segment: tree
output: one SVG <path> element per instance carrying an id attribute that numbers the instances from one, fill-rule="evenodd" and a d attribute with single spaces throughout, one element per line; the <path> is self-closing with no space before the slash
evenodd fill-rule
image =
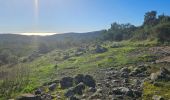
<path id="1" fill-rule="evenodd" d="M 157 12 L 155 11 L 151 11 L 146 13 L 145 12 L 144 19 L 144 25 L 152 25 L 150 26 L 155 25 L 157 24 Z"/>
<path id="2" fill-rule="evenodd" d="M 166 42 L 170 42 L 170 24 L 169 23 L 167 24 L 162 24 L 157 27 L 156 26 L 155 33 L 157 33 L 157 37 L 159 42 L 163 43 Z"/>

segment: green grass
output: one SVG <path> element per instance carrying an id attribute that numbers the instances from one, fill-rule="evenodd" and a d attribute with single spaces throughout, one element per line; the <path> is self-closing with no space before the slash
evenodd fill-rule
<path id="1" fill-rule="evenodd" d="M 20 86 L 15 88 L 16 92 L 8 88 L 11 92 L 12 93 L 7 93 L 7 98 L 11 98 L 16 96 L 21 93 L 25 93 L 33 91 L 35 88 L 40 86 L 44 83 L 49 82 L 55 79 L 61 78 L 61 73 L 62 73 L 68 76 L 75 75 L 79 73 L 93 73 L 96 69 L 100 68 L 115 67 L 119 68 L 123 66 L 125 66 L 129 64 L 134 64 L 138 62 L 142 59 L 142 61 L 149 60 L 151 59 L 147 57 L 150 55 L 143 54 L 136 57 L 130 56 L 128 55 L 129 53 L 139 49 L 142 49 L 143 47 L 140 48 L 141 44 L 143 46 L 149 46 L 154 45 L 157 43 L 150 41 L 138 42 L 124 41 L 123 42 L 119 42 L 120 43 L 118 44 L 122 46 L 118 48 L 110 48 L 110 47 L 113 43 L 108 41 L 105 45 L 106 48 L 108 48 L 108 51 L 103 53 L 92 53 L 88 52 L 80 56 L 74 56 L 73 50 L 74 51 L 77 49 L 73 48 L 65 51 L 55 50 L 34 60 L 34 61 L 21 64 L 22 68 L 25 68 L 22 66 L 27 66 L 26 68 L 30 69 L 29 70 L 29 75 L 27 79 L 25 79 L 27 77 L 23 75 L 22 78 L 24 79 L 22 84 L 18 85 Z M 62 58 L 64 55 L 64 53 L 68 53 L 72 56 L 64 61 Z M 13 72 L 8 69 L 4 69 L 10 72 Z M 12 67 L 17 68 L 18 68 L 18 65 Z M 11 85 L 10 84 L 7 80 L 7 85 Z M 3 96 L 0 96 L 0 100 L 1 98 Z M 60 89 L 61 93 L 62 95 L 62 92 Z M 113 42 L 116 43 L 118 43 L 117 42 Z M 10 86 L 13 87 L 15 86 Z"/>
<path id="2" fill-rule="evenodd" d="M 159 82 L 160 86 L 155 86 L 152 84 L 148 82 L 146 82 L 144 83 L 143 94 L 143 100 L 151 100 L 154 94 L 155 95 L 161 96 L 166 100 L 170 99 L 170 82 Z"/>

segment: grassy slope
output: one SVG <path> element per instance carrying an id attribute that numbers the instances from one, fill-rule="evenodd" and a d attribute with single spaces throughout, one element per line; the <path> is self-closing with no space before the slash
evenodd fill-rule
<path id="1" fill-rule="evenodd" d="M 34 62 L 26 63 L 22 64 L 22 66 L 28 66 L 29 70 L 29 78 L 27 81 L 30 83 L 22 84 L 21 90 L 16 91 L 12 90 L 10 90 L 14 92 L 10 93 L 12 97 L 18 95 L 18 93 L 21 93 L 30 92 L 37 87 L 42 85 L 43 83 L 52 81 L 53 80 L 60 78 L 64 76 L 70 76 L 74 75 L 78 73 L 91 73 L 98 68 L 103 67 L 122 67 L 126 65 L 130 65 L 134 66 L 136 63 L 147 60 L 149 58 L 145 58 L 147 54 L 143 52 L 144 48 L 143 46 L 150 46 L 155 45 L 155 42 L 151 42 L 145 41 L 147 42 L 140 42 L 136 43 L 132 42 L 123 42 L 119 43 L 124 46 L 123 47 L 117 48 L 109 48 L 112 43 L 106 43 L 108 44 L 104 46 L 108 48 L 108 51 L 104 53 L 96 54 L 86 53 L 83 55 L 79 56 L 75 56 L 63 61 L 61 60 L 56 61 L 53 59 L 60 59 L 60 56 L 57 54 L 62 51 L 53 51 L 33 61 Z M 158 88 L 154 87 L 147 83 L 145 83 L 144 94 L 145 94 L 143 98 L 146 98 L 147 96 L 152 94 L 152 92 L 147 92 Z M 140 55 L 136 56 L 129 55 L 130 53 L 134 51 L 139 51 L 137 50 L 141 50 L 142 53 Z M 57 68 L 56 66 L 57 63 Z M 150 87 L 152 88 L 147 88 Z"/>

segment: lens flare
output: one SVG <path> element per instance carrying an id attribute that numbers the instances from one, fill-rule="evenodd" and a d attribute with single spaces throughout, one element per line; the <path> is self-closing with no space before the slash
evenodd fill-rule
<path id="1" fill-rule="evenodd" d="M 34 0 L 35 12 L 34 11 L 35 15 L 35 23 L 37 26 L 38 22 L 39 12 L 39 0 Z"/>

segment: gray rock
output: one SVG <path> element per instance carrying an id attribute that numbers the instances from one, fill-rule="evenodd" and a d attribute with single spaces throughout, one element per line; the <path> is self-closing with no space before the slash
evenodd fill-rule
<path id="1" fill-rule="evenodd" d="M 84 76 L 83 74 L 79 74 L 74 77 L 75 84 L 80 84 L 78 83 L 83 82 Z"/>
<path id="2" fill-rule="evenodd" d="M 39 89 L 35 90 L 34 94 L 36 95 L 40 95 L 42 93 L 41 89 L 37 88 Z"/>
<path id="3" fill-rule="evenodd" d="M 16 98 L 16 100 L 41 100 L 41 97 L 31 94 L 22 94 L 22 95 Z"/>
<path id="4" fill-rule="evenodd" d="M 93 77 L 89 75 L 85 75 L 83 80 L 84 84 L 90 87 L 93 87 L 93 89 L 96 85 L 96 83 Z"/>
<path id="5" fill-rule="evenodd" d="M 99 45 L 97 45 L 94 51 L 97 53 L 102 53 L 107 51 L 107 48 L 105 48 Z"/>
<path id="6" fill-rule="evenodd" d="M 92 87 L 90 87 L 89 90 L 89 92 L 93 92 L 93 93 L 97 91 L 97 89 Z"/>
<path id="7" fill-rule="evenodd" d="M 73 78 L 71 77 L 65 77 L 61 79 L 60 84 L 62 89 L 65 89 L 73 86 Z"/>
<path id="8" fill-rule="evenodd" d="M 57 86 L 57 84 L 55 83 L 51 83 L 53 84 L 49 85 L 49 89 L 50 91 L 54 91 Z"/>
<path id="9" fill-rule="evenodd" d="M 142 92 L 138 90 L 133 90 L 134 95 L 137 99 L 138 98 L 142 96 Z"/>
<path id="10" fill-rule="evenodd" d="M 112 93 L 116 95 L 121 95 L 125 94 L 130 91 L 128 88 L 124 87 L 116 87 L 112 89 Z"/>
<path id="11" fill-rule="evenodd" d="M 162 97 L 157 95 L 155 95 L 151 98 L 154 100 L 166 100 Z"/>
<path id="12" fill-rule="evenodd" d="M 82 83 L 80 83 L 76 86 L 74 88 L 74 93 L 77 94 L 82 95 L 83 93 L 83 89 L 84 91 L 85 87 L 84 83 L 80 82 Z"/>
<path id="13" fill-rule="evenodd" d="M 126 72 L 122 72 L 120 76 L 120 77 L 127 78 L 129 77 L 129 74 Z"/>
<path id="14" fill-rule="evenodd" d="M 64 95 L 67 97 L 71 97 L 75 95 L 73 86 L 72 88 L 69 88 Z"/>
<path id="15" fill-rule="evenodd" d="M 120 70 L 121 73 L 126 72 L 124 73 L 129 73 L 131 71 L 127 68 L 129 67 L 125 67 Z"/>

